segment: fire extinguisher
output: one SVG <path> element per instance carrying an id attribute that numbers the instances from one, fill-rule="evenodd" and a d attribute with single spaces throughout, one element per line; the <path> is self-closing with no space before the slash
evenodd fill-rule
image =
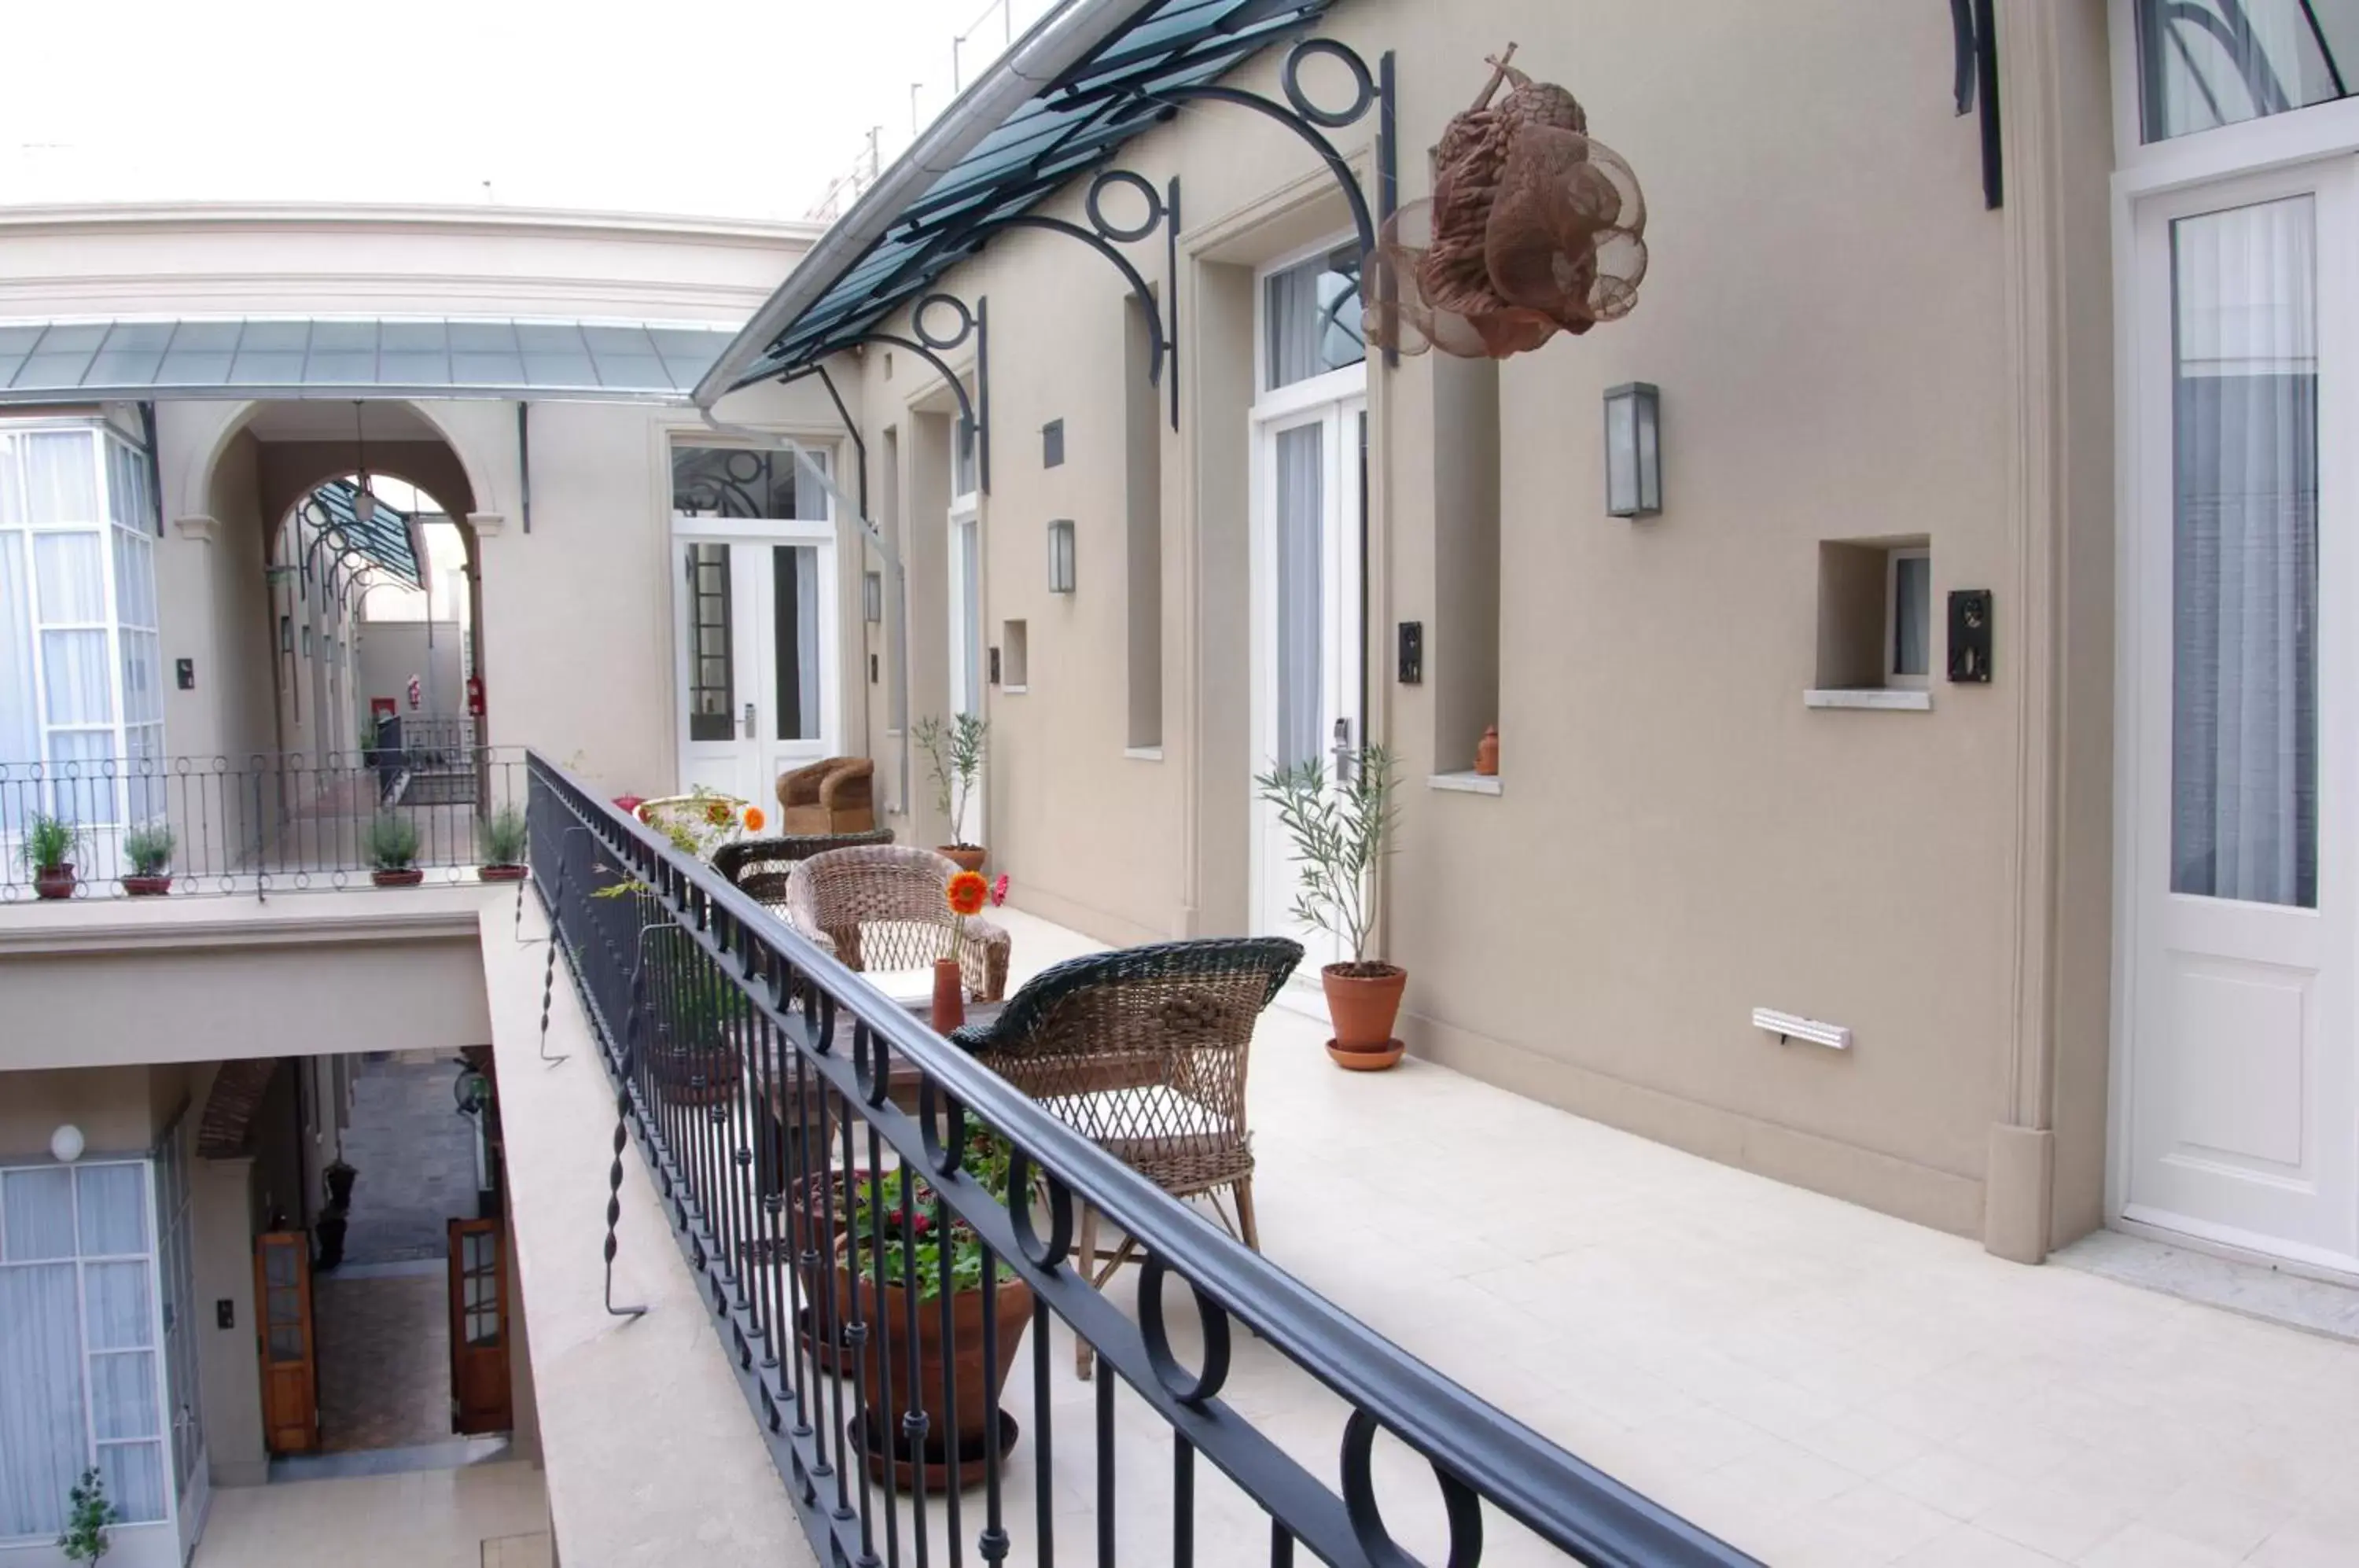
<path id="1" fill-rule="evenodd" d="M 484 694 L 481 676 L 471 675 L 466 678 L 465 686 L 467 712 L 472 716 L 482 718 L 484 713 Z"/>

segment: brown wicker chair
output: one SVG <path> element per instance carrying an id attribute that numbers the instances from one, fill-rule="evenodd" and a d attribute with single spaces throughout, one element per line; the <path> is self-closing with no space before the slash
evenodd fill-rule
<path id="1" fill-rule="evenodd" d="M 855 971 L 882 972 L 925 969 L 951 953 L 954 920 L 944 898 L 945 885 L 959 867 L 930 849 L 888 844 L 834 850 L 799 862 L 791 869 L 783 910 L 789 924 Z M 961 967 L 968 992 L 977 1001 L 996 1002 L 1004 997 L 1011 947 L 1007 932 L 985 918 L 969 918 Z"/>
<path id="2" fill-rule="evenodd" d="M 1239 1238 L 1259 1250 L 1251 1187 L 1255 1162 L 1245 1115 L 1248 1054 L 1255 1021 L 1279 992 L 1304 955 L 1300 945 L 1282 938 L 1180 941 L 1092 955 L 1055 964 L 1026 984 L 995 1020 L 957 1030 L 951 1038 L 1069 1126 L 1177 1197 L 1190 1197 L 1230 1193 Z M 1136 1251 L 1132 1237 L 1109 1253 L 1097 1248 L 1097 1214 L 1083 1204 L 1076 1258 L 1098 1288 Z M 1088 1378 L 1093 1356 L 1086 1340 L 1077 1345 L 1077 1372 Z"/>
<path id="3" fill-rule="evenodd" d="M 893 833 L 887 828 L 862 833 L 747 839 L 722 846 L 712 855 L 712 864 L 723 877 L 765 905 L 783 905 L 793 866 L 815 855 L 842 849 L 892 844 Z"/>
<path id="4" fill-rule="evenodd" d="M 872 759 L 863 757 L 833 757 L 779 776 L 776 790 L 781 808 L 780 833 L 790 835 L 818 835 L 864 833 L 875 830 Z"/>

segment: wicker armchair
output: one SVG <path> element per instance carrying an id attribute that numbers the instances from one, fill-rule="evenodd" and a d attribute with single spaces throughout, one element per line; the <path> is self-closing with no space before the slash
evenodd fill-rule
<path id="1" fill-rule="evenodd" d="M 1281 938 L 1174 941 L 1056 964 L 1026 984 L 994 1021 L 960 1029 L 951 1037 L 1058 1118 L 1178 1198 L 1192 1197 L 1230 1192 L 1239 1238 L 1259 1250 L 1251 1189 L 1255 1162 L 1246 1119 L 1247 1062 L 1253 1027 L 1304 956 L 1300 944 Z M 1097 1248 L 1097 1214 L 1083 1206 L 1076 1258 L 1099 1288 L 1136 1249 L 1130 1237 L 1109 1254 Z M 1077 1345 L 1077 1372 L 1087 1378 L 1093 1358 L 1086 1340 Z"/>
<path id="2" fill-rule="evenodd" d="M 789 925 L 856 971 L 885 972 L 924 969 L 950 954 L 954 921 L 944 897 L 945 885 L 959 867 L 930 849 L 886 844 L 835 850 L 799 862 L 790 872 L 783 909 Z M 967 990 L 975 1000 L 994 1002 L 1004 998 L 1010 949 L 1008 933 L 984 918 L 969 918 L 961 967 Z"/>
<path id="3" fill-rule="evenodd" d="M 841 849 L 888 844 L 894 840 L 891 829 L 878 829 L 864 833 L 747 839 L 724 845 L 713 853 L 711 864 L 725 878 L 764 904 L 777 906 L 785 903 L 787 887 L 795 865 L 819 855 Z"/>
<path id="4" fill-rule="evenodd" d="M 873 760 L 864 757 L 833 757 L 779 776 L 776 789 L 781 810 L 780 831 L 799 836 L 872 832 L 875 827 L 873 796 Z"/>

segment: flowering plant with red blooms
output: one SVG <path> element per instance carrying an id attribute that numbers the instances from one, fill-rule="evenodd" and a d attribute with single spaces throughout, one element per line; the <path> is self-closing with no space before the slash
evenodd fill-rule
<path id="1" fill-rule="evenodd" d="M 962 957 L 966 919 L 981 912 L 990 900 L 990 886 L 979 872 L 961 870 L 949 878 L 945 886 L 945 899 L 953 916 L 953 932 L 950 958 L 957 960 Z"/>
<path id="2" fill-rule="evenodd" d="M 843 1262 L 864 1278 L 873 1278 L 880 1258 L 886 1284 L 908 1284 L 907 1269 L 913 1263 L 920 1301 L 937 1300 L 941 1292 L 943 1259 L 946 1247 L 953 1293 L 981 1288 L 984 1278 L 984 1247 L 973 1227 L 942 1206 L 932 1185 L 904 1168 L 864 1177 L 852 1188 L 850 1223 L 839 1246 Z M 987 1128 L 971 1127 L 962 1165 L 995 1200 L 1006 1201 L 1013 1148 L 1007 1140 Z M 997 1271 L 1002 1279 L 1014 1277 L 1003 1263 Z"/>
<path id="3" fill-rule="evenodd" d="M 995 907 L 1004 905 L 1008 892 L 1009 879 L 1006 874 L 1002 874 L 992 886 L 990 893 L 990 902 Z"/>

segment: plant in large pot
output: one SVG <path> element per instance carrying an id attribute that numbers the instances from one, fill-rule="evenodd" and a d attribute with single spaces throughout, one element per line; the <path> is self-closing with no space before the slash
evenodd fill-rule
<path id="1" fill-rule="evenodd" d="M 121 879 L 125 892 L 132 897 L 155 897 L 168 894 L 171 883 L 170 864 L 176 849 L 176 835 L 167 824 L 156 823 L 130 830 L 122 840 L 122 853 L 132 867 L 131 872 Z"/>
<path id="2" fill-rule="evenodd" d="M 42 899 L 63 899 L 72 898 L 76 883 L 72 857 L 82 837 L 77 824 L 58 816 L 37 812 L 27 817 L 19 851 L 25 864 L 32 871 L 36 894 Z"/>
<path id="3" fill-rule="evenodd" d="M 988 722 L 976 714 L 960 713 L 947 724 L 931 716 L 918 721 L 911 734 L 927 758 L 936 789 L 937 806 L 950 823 L 952 843 L 940 846 L 940 852 L 966 870 L 980 872 L 987 857 L 987 849 L 967 838 L 966 822 L 987 756 Z"/>
<path id="4" fill-rule="evenodd" d="M 736 1018 L 730 1007 L 735 987 L 708 972 L 711 962 L 689 934 L 669 924 L 646 933 L 646 952 L 655 1003 L 649 1070 L 660 1094 L 670 1104 L 708 1107 L 727 1103 L 738 1089 L 740 1059 Z"/>
<path id="5" fill-rule="evenodd" d="M 393 812 L 382 812 L 371 820 L 364 833 L 364 849 L 373 868 L 372 882 L 380 887 L 417 886 L 423 880 L 423 871 L 414 865 L 420 847 L 420 833 L 416 823 L 407 816 Z"/>
<path id="6" fill-rule="evenodd" d="M 1340 1066 L 1372 1072 L 1396 1065 L 1404 1049 L 1393 1031 L 1407 976 L 1405 969 L 1367 955 L 1375 921 L 1376 876 L 1396 828 L 1395 759 L 1385 747 L 1371 743 L 1345 759 L 1341 777 L 1331 780 L 1322 759 L 1315 757 L 1256 778 L 1259 797 L 1273 807 L 1292 847 L 1299 876 L 1293 918 L 1337 937 L 1351 957 L 1322 966 L 1322 984 L 1335 1033 L 1328 1051 Z"/>
<path id="7" fill-rule="evenodd" d="M 527 876 L 526 857 L 528 842 L 528 823 L 524 811 L 512 804 L 501 808 L 478 820 L 479 878 L 486 882 L 519 882 Z"/>
<path id="8" fill-rule="evenodd" d="M 929 1490 L 948 1486 L 954 1443 L 961 1486 L 981 1484 L 995 1413 L 1000 1454 L 1010 1453 L 1018 1435 L 1015 1420 L 993 1403 L 1014 1365 L 1032 1308 L 1031 1290 L 1001 1261 L 987 1267 L 982 1240 L 965 1222 L 935 1203 L 931 1188 L 904 1169 L 858 1181 L 852 1192 L 852 1214 L 836 1244 L 839 1302 L 853 1292 L 867 1331 L 861 1341 L 863 1383 L 872 1399 L 880 1399 L 889 1375 L 896 1410 L 864 1410 L 855 1435 L 880 1481 L 888 1457 L 900 1485 L 912 1486 L 921 1464 Z M 995 1199 L 1006 1200 L 1011 1151 L 1004 1138 L 978 1128 L 969 1132 L 965 1167 Z M 928 1417 L 921 1454 L 902 1425 L 902 1415 L 914 1407 Z M 987 1344 L 983 1331 L 985 1291 L 992 1292 L 997 1343 Z M 914 1334 L 918 1381 L 912 1399 L 908 1362 Z M 944 1276 L 947 1262 L 949 1301 L 944 1312 Z"/>

